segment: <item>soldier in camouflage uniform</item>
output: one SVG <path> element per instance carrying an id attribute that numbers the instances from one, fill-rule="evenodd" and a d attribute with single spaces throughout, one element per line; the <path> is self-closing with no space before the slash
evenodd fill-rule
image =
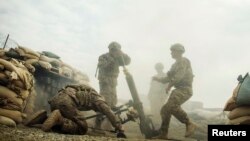
<path id="1" fill-rule="evenodd" d="M 110 108 L 107 104 L 102 96 L 100 95 L 92 88 L 90 86 L 81 84 L 82 85 L 69 85 L 59 91 L 58 94 L 53 97 L 49 102 L 52 112 L 47 119 L 43 122 L 42 127 L 42 131 L 48 131 L 54 127 L 58 127 L 59 131 L 64 133 L 73 134 L 85 134 L 88 128 L 86 120 L 84 120 L 84 117 L 80 111 L 84 111 L 93 110 L 102 113 L 107 116 L 110 121 L 112 125 L 119 133 L 123 133 L 122 124 L 112 112 Z M 28 122 L 26 125 L 30 125 Z M 34 119 L 38 117 L 34 117 Z M 30 121 L 32 122 L 32 118 Z"/>
<path id="2" fill-rule="evenodd" d="M 100 56 L 98 60 L 98 64 L 97 68 L 99 69 L 98 79 L 99 81 L 100 93 L 104 98 L 108 105 L 113 109 L 116 107 L 117 101 L 117 94 L 116 92 L 117 80 L 119 73 L 119 67 L 122 66 L 127 65 L 129 64 L 131 60 L 129 56 L 121 51 L 121 46 L 119 43 L 115 42 L 111 42 L 108 47 L 109 48 L 109 52 L 104 54 Z M 96 123 L 95 127 L 97 128 L 101 128 L 102 121 L 98 118 L 96 118 Z"/>
<path id="3" fill-rule="evenodd" d="M 108 47 L 109 48 L 109 52 L 104 54 L 99 57 L 98 64 L 99 73 L 98 77 L 100 90 L 100 94 L 105 98 L 105 100 L 110 107 L 113 108 L 116 106 L 117 102 L 116 85 L 117 87 L 117 78 L 119 74 L 119 66 L 127 65 L 129 64 L 131 60 L 129 56 L 121 51 L 121 46 L 119 43 L 115 42 L 111 42 Z"/>
<path id="4" fill-rule="evenodd" d="M 155 138 L 163 139 L 167 139 L 168 130 L 171 117 L 171 115 L 173 115 L 181 122 L 185 124 L 186 124 L 186 132 L 185 137 L 187 137 L 191 136 L 194 132 L 196 128 L 196 125 L 192 123 L 186 113 L 181 107 L 181 105 L 185 102 L 191 97 L 193 92 L 192 91 L 193 74 L 190 61 L 186 58 L 182 56 L 185 51 L 184 46 L 178 43 L 171 46 L 171 52 L 172 58 L 176 60 L 176 61 L 168 72 L 166 77 L 162 78 L 153 77 L 153 80 L 155 80 L 165 84 L 165 83 L 169 83 L 166 89 L 166 93 L 167 92 L 172 88 L 170 87 L 175 87 L 170 96 L 167 103 L 162 107 L 161 112 L 162 122 L 160 130 L 160 135 Z"/>

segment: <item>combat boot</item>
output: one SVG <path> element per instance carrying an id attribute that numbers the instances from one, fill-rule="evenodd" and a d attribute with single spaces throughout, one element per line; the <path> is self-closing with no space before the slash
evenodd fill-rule
<path id="1" fill-rule="evenodd" d="M 186 124 L 186 130 L 185 137 L 189 137 L 194 134 L 194 132 L 197 127 L 195 124 L 190 121 Z"/>
<path id="2" fill-rule="evenodd" d="M 28 118 L 24 124 L 26 126 L 34 126 L 36 124 L 43 124 L 43 123 L 47 118 L 47 112 L 45 110 L 41 110 L 37 112 L 29 117 Z"/>
<path id="3" fill-rule="evenodd" d="M 115 130 L 116 130 L 117 134 L 117 138 L 127 138 L 127 137 L 124 132 L 124 128 L 123 128 L 122 124 L 118 123 Z"/>
<path id="4" fill-rule="evenodd" d="M 63 118 L 59 110 L 54 110 L 49 116 L 43 124 L 42 126 L 42 130 L 46 132 L 50 130 L 53 126 L 58 125 L 62 125 L 63 123 Z"/>

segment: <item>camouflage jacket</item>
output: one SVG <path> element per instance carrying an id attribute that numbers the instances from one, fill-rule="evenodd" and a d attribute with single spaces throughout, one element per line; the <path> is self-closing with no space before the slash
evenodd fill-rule
<path id="1" fill-rule="evenodd" d="M 99 57 L 98 63 L 99 73 L 98 77 L 99 81 L 105 80 L 107 77 L 112 78 L 117 78 L 119 73 L 119 66 L 127 65 L 129 64 L 131 60 L 129 56 L 127 54 L 123 54 L 123 57 L 118 58 L 114 58 L 114 57 L 109 54 L 111 53 L 105 53 Z M 124 58 L 124 62 L 123 64 L 123 60 Z"/>
<path id="2" fill-rule="evenodd" d="M 95 109 L 94 105 L 100 101 L 101 101 L 105 102 L 104 98 L 100 95 L 91 87 L 87 85 L 67 85 L 67 86 L 59 91 L 60 94 L 60 92 L 68 94 L 74 101 L 76 104 L 78 109 L 81 110 L 95 110 Z"/>
<path id="3" fill-rule="evenodd" d="M 173 86 L 177 88 L 182 87 L 192 87 L 193 78 L 194 76 L 192 70 L 191 64 L 189 60 L 188 59 L 183 57 L 179 60 L 178 60 L 172 65 L 171 69 L 167 72 L 167 76 L 163 78 L 160 79 L 160 82 L 164 83 L 168 83 Z"/>

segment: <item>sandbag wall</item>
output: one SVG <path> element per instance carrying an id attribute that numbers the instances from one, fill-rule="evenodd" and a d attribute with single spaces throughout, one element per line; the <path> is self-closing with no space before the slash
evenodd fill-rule
<path id="1" fill-rule="evenodd" d="M 52 96 L 56 94 L 58 90 L 62 88 L 68 84 L 77 83 L 83 83 L 87 81 L 89 81 L 87 76 L 79 71 L 73 68 L 69 65 L 60 60 L 59 56 L 53 53 L 46 51 L 41 52 L 37 52 L 25 47 L 19 46 L 16 48 L 10 48 L 5 54 L 9 57 L 24 61 L 24 65 L 28 68 L 29 71 L 33 73 L 35 80 L 35 90 L 37 94 L 36 100 L 35 101 L 36 105 L 35 110 L 45 109 L 49 109 L 48 101 Z"/>
<path id="2" fill-rule="evenodd" d="M 236 88 L 234 89 L 232 97 L 230 97 L 226 104 L 224 108 L 224 111 L 229 111 L 228 117 L 229 121 L 228 124 L 235 125 L 240 125 L 244 124 L 246 125 L 250 125 L 250 102 L 249 105 L 240 105 L 236 103 L 237 99 L 237 95 L 241 84 L 238 84 Z"/>
<path id="3" fill-rule="evenodd" d="M 36 52 L 28 48 L 19 46 L 20 47 L 14 48 L 12 48 L 5 54 L 9 57 L 14 58 L 25 61 L 25 63 L 26 67 L 32 71 L 35 71 L 36 66 L 37 67 L 41 67 L 47 70 L 58 74 L 59 75 L 72 79 L 78 82 L 81 81 L 89 81 L 87 76 L 79 71 L 73 68 L 69 65 L 60 60 L 60 57 L 50 52 L 44 51 L 40 53 L 41 52 Z"/>
<path id="4" fill-rule="evenodd" d="M 35 95 L 34 88 L 34 81 L 33 76 L 23 64 L 23 63 L 18 61 L 18 60 L 4 56 L 4 51 L 0 50 L 1 54 L 0 59 L 0 124 L 3 124 L 9 126 L 15 126 L 20 123 L 25 119 L 26 115 L 32 113 L 33 111 L 33 104 L 35 104 L 31 102 Z"/>

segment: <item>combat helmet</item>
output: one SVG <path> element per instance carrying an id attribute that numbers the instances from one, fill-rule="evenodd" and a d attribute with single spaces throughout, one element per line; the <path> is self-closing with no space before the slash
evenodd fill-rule
<path id="1" fill-rule="evenodd" d="M 179 43 L 175 43 L 177 44 L 173 44 L 170 49 L 172 51 L 177 51 L 183 53 L 185 52 L 185 49 L 183 45 Z"/>
<path id="2" fill-rule="evenodd" d="M 121 49 L 121 45 L 117 42 L 114 41 L 110 43 L 108 47 L 110 50 L 115 49 L 119 49 L 120 50 Z"/>

